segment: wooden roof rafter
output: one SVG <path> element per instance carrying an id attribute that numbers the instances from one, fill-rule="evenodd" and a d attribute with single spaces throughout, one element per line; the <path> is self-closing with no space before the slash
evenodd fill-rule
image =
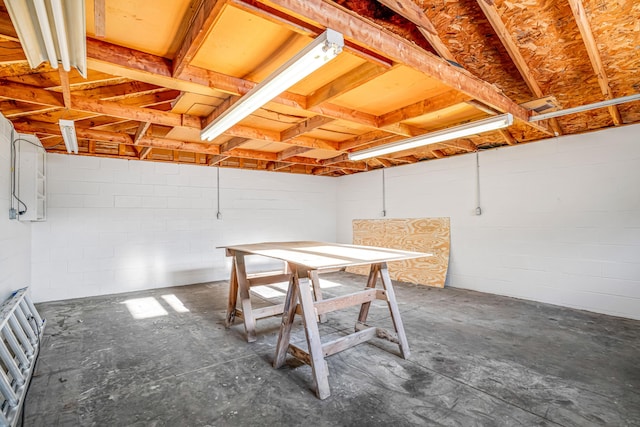
<path id="1" fill-rule="evenodd" d="M 342 33 L 346 39 L 350 40 L 357 44 L 364 43 L 372 50 L 389 58 L 394 62 L 404 64 L 440 81 L 444 84 L 459 91 L 463 92 L 501 111 L 511 113 L 515 118 L 532 127 L 549 132 L 545 127 L 528 121 L 530 113 L 499 92 L 495 86 L 472 76 L 459 68 L 450 65 L 445 61 L 421 49 L 404 39 L 386 30 L 375 25 L 358 15 L 334 3 L 328 3 L 321 0 L 308 0 L 304 2 L 300 2 L 293 0 L 258 0 L 257 2 L 277 9 L 286 14 L 295 14 L 327 28 L 331 28 Z"/>
<path id="2" fill-rule="evenodd" d="M 204 42 L 207 36 L 215 24 L 227 4 L 227 0 L 200 0 L 199 7 L 192 19 L 190 24 L 179 48 L 172 62 L 172 76 L 180 76 L 189 64 Z"/>
<path id="3" fill-rule="evenodd" d="M 540 86 L 534 77 L 528 65 L 502 20 L 494 3 L 490 0 L 477 0 L 478 4 L 499 38 L 527 86 L 537 98 L 541 98 L 545 96 Z M 557 136 L 563 133 L 557 119 L 550 119 L 549 124 Z M 506 140 L 509 144 L 509 139 Z"/>
<path id="4" fill-rule="evenodd" d="M 605 99 L 613 99 L 614 95 L 610 87 L 608 77 L 602 61 L 601 56 L 590 25 L 582 0 L 569 0 L 570 6 L 581 35 L 594 72 L 596 75 L 600 89 Z M 620 125 L 624 123 L 617 106 L 613 105 L 607 107 L 615 125 Z"/>
<path id="5" fill-rule="evenodd" d="M 435 27 L 431 21 L 415 2 L 410 1 L 392 0 L 376 0 L 395 12 L 399 15 L 414 23 L 420 32 L 439 55 L 446 60 L 458 63 L 455 57 L 441 39 Z"/>

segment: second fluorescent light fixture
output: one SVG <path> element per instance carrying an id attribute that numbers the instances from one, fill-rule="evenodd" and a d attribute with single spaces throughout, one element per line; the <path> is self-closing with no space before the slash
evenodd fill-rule
<path id="1" fill-rule="evenodd" d="M 380 156 L 394 152 L 410 149 L 454 139 L 508 127 L 513 123 L 513 116 L 508 113 L 497 116 L 434 132 L 410 138 L 393 143 L 351 153 L 349 155 L 349 160 L 360 160 Z"/>
<path id="2" fill-rule="evenodd" d="M 69 120 L 59 119 L 59 125 L 66 148 L 68 153 L 72 153 L 78 154 L 78 143 L 75 128 L 75 124 L 73 120 Z"/>
<path id="3" fill-rule="evenodd" d="M 301 51 L 289 60 L 246 94 L 203 129 L 201 133 L 201 139 L 210 141 L 219 136 L 240 121 L 304 78 L 309 75 L 341 53 L 344 46 L 343 34 L 330 29 L 329 28 Z"/>

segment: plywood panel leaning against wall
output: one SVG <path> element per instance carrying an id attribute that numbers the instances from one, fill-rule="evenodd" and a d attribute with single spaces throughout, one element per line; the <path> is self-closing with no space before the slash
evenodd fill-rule
<path id="1" fill-rule="evenodd" d="M 353 220 L 353 244 L 432 253 L 433 257 L 428 257 L 389 263 L 389 271 L 392 279 L 400 281 L 438 287 L 444 287 L 448 266 L 450 247 L 450 218 L 410 218 L 408 219 Z M 348 272 L 366 275 L 369 270 L 368 266 L 347 268 Z"/>

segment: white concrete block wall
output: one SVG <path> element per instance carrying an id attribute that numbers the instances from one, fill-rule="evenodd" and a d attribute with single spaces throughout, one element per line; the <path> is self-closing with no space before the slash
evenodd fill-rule
<path id="1" fill-rule="evenodd" d="M 426 217 L 447 216 L 451 218 L 451 256 L 447 285 L 539 301 L 614 315 L 640 319 L 640 124 L 581 135 L 562 137 L 532 144 L 486 151 L 479 154 L 481 216 L 473 215 L 476 204 L 476 154 L 394 168 L 386 170 L 387 217 Z M 382 209 L 381 170 L 339 178 L 337 219 L 338 241 L 347 243 L 352 241 L 351 220 L 359 218 L 379 218 Z"/>
<path id="2" fill-rule="evenodd" d="M 228 169 L 220 169 L 220 200 L 222 220 L 217 220 L 216 168 L 50 154 L 48 158 L 48 221 L 33 224 L 32 255 L 32 272 L 35 301 L 54 300 L 194 283 L 229 278 L 228 260 L 217 246 L 236 243 L 282 240 L 335 240 L 336 180 L 330 178 Z M 279 264 L 262 265 L 260 260 L 253 258 L 249 268 L 279 267 Z"/>
<path id="3" fill-rule="evenodd" d="M 31 224 L 27 222 L 21 222 L 9 219 L 9 211 L 11 203 L 11 163 L 10 159 L 11 125 L 4 117 L 0 116 L 0 302 L 4 301 L 15 290 L 30 285 L 31 239 Z"/>

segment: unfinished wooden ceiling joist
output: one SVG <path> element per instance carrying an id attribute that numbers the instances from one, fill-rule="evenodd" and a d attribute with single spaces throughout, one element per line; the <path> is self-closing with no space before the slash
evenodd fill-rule
<path id="1" fill-rule="evenodd" d="M 528 120 L 544 108 L 565 109 L 640 93 L 640 26 L 640 3 L 628 0 L 610 4 L 594 0 L 530 1 L 525 6 L 504 0 L 469 0 L 454 2 L 423 0 L 157 0 L 151 8 L 141 2 L 90 0 L 85 1 L 87 34 L 88 77 L 51 68 L 47 63 L 31 70 L 4 2 L 0 0 L 0 112 L 12 121 L 17 131 L 39 136 L 48 152 L 67 153 L 57 123 L 60 118 L 75 120 L 80 155 L 333 176 L 451 156 L 486 148 L 532 142 L 562 134 L 575 134 L 610 127 L 640 122 L 640 101 L 537 121 Z M 346 43 L 341 55 L 285 91 L 209 143 L 200 139 L 202 129 L 329 27 L 343 34 Z M 507 112 L 516 118 L 512 127 L 356 162 L 349 160 L 348 153 L 443 129 Z"/>

